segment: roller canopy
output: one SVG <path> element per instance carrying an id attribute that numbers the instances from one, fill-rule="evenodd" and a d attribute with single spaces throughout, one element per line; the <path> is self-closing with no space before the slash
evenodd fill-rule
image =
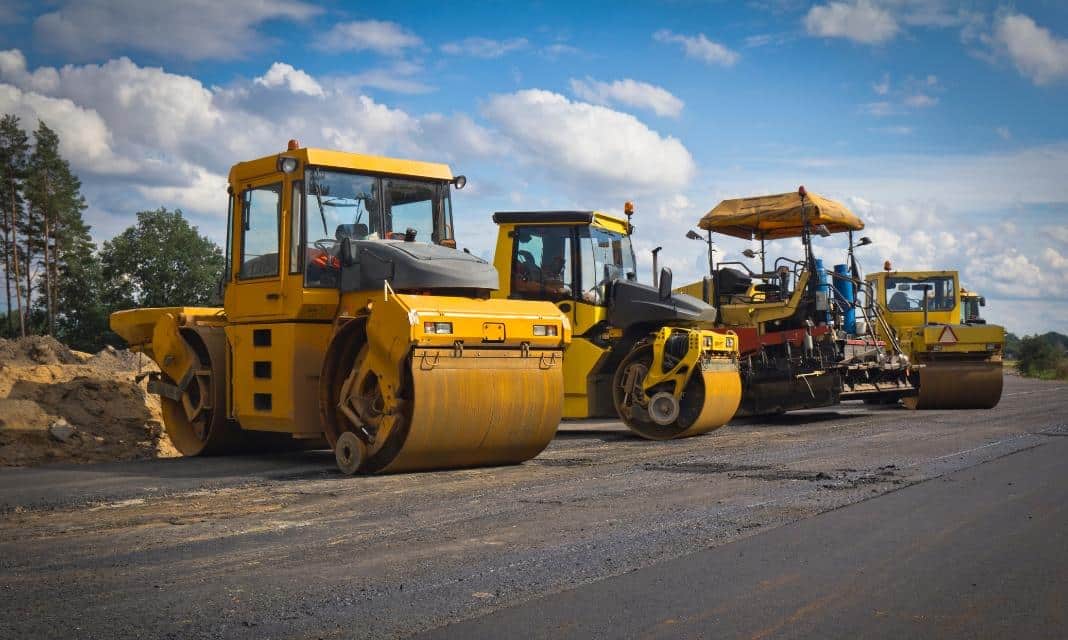
<path id="1" fill-rule="evenodd" d="M 802 199 L 798 192 L 728 200 L 722 201 L 699 221 L 700 228 L 744 239 L 774 239 L 800 236 L 804 225 L 804 215 L 812 226 L 824 224 L 831 233 L 862 230 L 865 224 L 843 204 L 812 193 L 806 194 L 802 212 Z"/>

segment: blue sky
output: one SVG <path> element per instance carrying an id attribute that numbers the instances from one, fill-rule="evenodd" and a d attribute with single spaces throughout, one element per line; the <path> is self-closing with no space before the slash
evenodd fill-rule
<path id="1" fill-rule="evenodd" d="M 935 0 L 781 0 L 621 3 L 316 3 L 275 0 L 163 2 L 84 0 L 0 3 L 0 111 L 18 113 L 31 128 L 40 117 L 59 130 L 90 204 L 87 216 L 101 242 L 131 223 L 137 210 L 162 206 L 182 208 L 203 231 L 221 242 L 226 171 L 233 162 L 279 151 L 292 136 L 309 145 L 447 161 L 471 183 L 457 198 L 459 243 L 489 258 L 495 232 L 488 216 L 498 209 L 582 207 L 620 211 L 625 198 L 637 202 L 639 264 L 648 267 L 647 249 L 662 244 L 679 281 L 701 276 L 703 245 L 685 240 L 684 231 L 722 198 L 795 190 L 798 185 L 845 202 L 866 220 L 874 244 L 861 259 L 873 270 L 888 258 L 901 268 L 960 268 L 964 283 L 988 295 L 987 317 L 1019 333 L 1068 329 L 1068 76 L 1068 4 L 1051 0 L 1012 3 Z M 745 242 L 723 240 L 716 259 L 738 259 Z M 833 263 L 841 243 L 832 239 L 822 250 Z"/>

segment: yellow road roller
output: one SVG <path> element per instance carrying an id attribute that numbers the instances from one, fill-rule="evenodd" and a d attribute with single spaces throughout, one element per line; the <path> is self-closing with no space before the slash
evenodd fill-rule
<path id="1" fill-rule="evenodd" d="M 737 410 L 742 391 L 737 362 L 738 338 L 732 331 L 711 331 L 717 309 L 691 296 L 672 292 L 670 269 L 662 270 L 656 287 L 638 283 L 631 240 L 633 207 L 627 202 L 625 218 L 596 211 L 551 211 L 497 212 L 493 218 L 499 227 L 495 261 L 502 282 L 493 296 L 503 300 L 549 301 L 567 316 L 574 336 L 564 355 L 564 418 L 619 417 L 633 432 L 648 439 L 661 440 L 698 435 L 725 425 Z"/>
<path id="2" fill-rule="evenodd" d="M 166 429 L 175 446 L 185 455 L 238 452 L 269 445 L 329 441 L 344 472 L 387 472 L 518 463 L 538 455 L 551 440 L 562 415 L 563 351 L 572 336 L 568 318 L 549 302 L 490 298 L 499 280 L 494 265 L 456 248 L 450 193 L 467 182 L 444 165 L 301 147 L 293 140 L 285 152 L 234 165 L 229 174 L 229 210 L 222 308 L 179 307 L 129 310 L 112 314 L 110 326 L 136 350 L 148 354 L 159 366 L 148 387 L 161 396 Z"/>
<path id="3" fill-rule="evenodd" d="M 876 323 L 877 337 L 890 341 L 889 331 L 915 367 L 909 376 L 910 382 L 918 391 L 901 399 L 910 409 L 987 409 L 998 405 L 1003 387 L 1003 370 L 1002 355 L 1005 333 L 1002 327 L 972 320 L 962 323 L 962 306 L 966 294 L 960 289 L 958 273 L 954 271 L 894 271 L 888 263 L 884 271 L 867 275 L 866 280 L 874 289 L 875 301 L 885 322 Z"/>

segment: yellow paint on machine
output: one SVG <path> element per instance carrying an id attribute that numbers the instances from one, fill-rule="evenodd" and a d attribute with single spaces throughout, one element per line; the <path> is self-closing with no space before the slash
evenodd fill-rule
<path id="1" fill-rule="evenodd" d="M 411 423 L 399 452 L 382 470 L 387 472 L 505 464 L 533 458 L 547 446 L 554 436 L 561 417 L 562 357 L 555 352 L 536 357 L 520 357 L 508 352 L 465 349 L 460 356 L 451 350 L 417 349 L 413 352 L 411 370 L 414 393 Z"/>
<path id="2" fill-rule="evenodd" d="M 163 372 L 150 379 L 149 389 L 160 394 L 167 431 L 184 455 L 212 454 L 344 442 L 335 452 L 343 471 L 388 472 L 518 463 L 537 455 L 554 435 L 563 408 L 563 350 L 571 339 L 570 321 L 550 302 L 489 299 L 489 287 L 473 275 L 492 268 L 455 250 L 451 206 L 452 172 L 447 165 L 299 147 L 294 140 L 287 151 L 234 165 L 230 171 L 227 261 L 223 287 L 223 307 L 173 307 L 129 310 L 112 314 L 110 326 L 134 348 L 158 361 Z M 411 264 L 407 290 L 393 292 L 390 269 L 364 280 L 353 247 L 360 242 L 377 265 Z M 405 236 L 414 211 L 419 211 L 434 251 Z M 315 185 L 324 172 L 335 176 L 333 190 Z M 394 181 L 397 196 L 379 196 Z"/>

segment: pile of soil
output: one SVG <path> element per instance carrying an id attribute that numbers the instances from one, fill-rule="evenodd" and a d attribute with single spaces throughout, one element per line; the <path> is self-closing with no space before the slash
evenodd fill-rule
<path id="1" fill-rule="evenodd" d="M 35 336 L 17 340 L 0 340 L 0 466 L 24 466 L 55 462 L 90 462 L 178 456 L 163 430 L 158 397 L 147 393 L 145 382 L 136 380 L 139 369 L 146 371 L 154 367 L 154 363 L 136 353 L 108 348 L 95 355 L 73 351 L 52 338 Z"/>

